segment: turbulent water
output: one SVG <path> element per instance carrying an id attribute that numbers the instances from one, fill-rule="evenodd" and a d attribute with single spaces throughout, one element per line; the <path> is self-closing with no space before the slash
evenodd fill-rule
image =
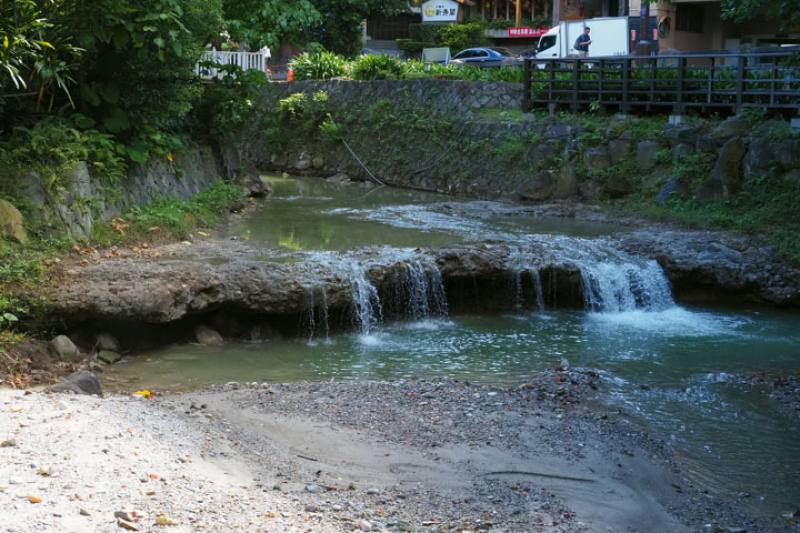
<path id="1" fill-rule="evenodd" d="M 320 284 L 307 286 L 308 308 L 301 339 L 258 344 L 228 344 L 223 348 L 177 347 L 115 365 L 106 378 L 121 387 L 183 388 L 224 381 L 263 379 L 272 381 L 336 378 L 450 377 L 496 383 L 519 383 L 533 372 L 556 365 L 561 359 L 602 373 L 611 387 L 602 399 L 612 407 L 624 406 L 661 434 L 667 435 L 691 464 L 693 480 L 710 491 L 726 494 L 751 493 L 750 506 L 768 516 L 793 509 L 800 499 L 799 423 L 775 411 L 764 396 L 737 386 L 733 375 L 765 369 L 788 372 L 800 367 L 800 316 L 759 310 L 687 308 L 674 303 L 667 277 L 656 262 L 615 249 L 611 235 L 626 229 L 611 225 L 529 217 L 513 206 L 495 202 L 461 202 L 403 191 L 336 186 L 312 181 L 283 180 L 273 182 L 275 193 L 265 207 L 232 231 L 272 257 L 312 258 L 324 271 L 319 276 L 335 274 L 350 281 L 352 333 L 331 334 L 327 297 Z M 465 243 L 475 240 L 501 241 L 511 248 L 508 313 L 500 316 L 450 316 L 440 271 L 415 247 Z M 580 271 L 585 311 L 567 311 L 545 306 L 549 288 L 542 283 L 542 267 L 547 264 L 571 265 Z M 381 292 L 370 280 L 369 271 L 375 264 L 396 265 Z M 376 245 L 368 254 L 349 254 L 351 248 Z"/>

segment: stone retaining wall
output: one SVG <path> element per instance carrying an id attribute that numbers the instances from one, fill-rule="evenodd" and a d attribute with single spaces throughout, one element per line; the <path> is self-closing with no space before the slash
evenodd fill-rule
<path id="1" fill-rule="evenodd" d="M 23 199 L 44 219 L 46 229 L 54 233 L 65 233 L 74 238 L 83 238 L 91 235 L 95 221 L 107 221 L 134 206 L 146 204 L 158 199 L 170 197 L 185 200 L 213 185 L 222 175 L 221 164 L 210 147 L 198 146 L 175 158 L 174 162 L 160 160 L 137 166 L 131 169 L 120 188 L 103 185 L 102 181 L 93 177 L 85 163 L 80 162 L 67 177 L 65 189 L 48 193 L 37 174 L 31 174 L 25 178 L 26 189 L 20 193 Z"/>

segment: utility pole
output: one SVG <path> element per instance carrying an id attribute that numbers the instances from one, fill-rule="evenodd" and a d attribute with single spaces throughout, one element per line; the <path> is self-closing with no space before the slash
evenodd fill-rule
<path id="1" fill-rule="evenodd" d="M 515 0 L 515 27 L 521 27 L 522 9 L 522 0 Z"/>
<path id="2" fill-rule="evenodd" d="M 640 15 L 640 22 L 639 39 L 637 45 L 637 55 L 644 56 L 649 56 L 651 51 L 651 45 L 649 37 L 649 29 L 650 7 L 649 0 L 641 0 Z"/>

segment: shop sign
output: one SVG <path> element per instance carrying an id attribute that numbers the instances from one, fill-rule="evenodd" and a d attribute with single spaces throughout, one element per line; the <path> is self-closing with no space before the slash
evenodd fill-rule
<path id="1" fill-rule="evenodd" d="M 430 0 L 422 4 L 422 18 L 423 22 L 452 22 L 457 21 L 459 5 L 457 2 L 450 0 Z"/>

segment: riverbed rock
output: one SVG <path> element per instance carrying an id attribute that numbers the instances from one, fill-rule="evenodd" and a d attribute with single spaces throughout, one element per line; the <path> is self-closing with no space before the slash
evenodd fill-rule
<path id="1" fill-rule="evenodd" d="M 302 153 L 298 158 L 294 165 L 296 170 L 300 171 L 304 171 L 309 169 L 312 165 L 312 161 L 307 153 Z"/>
<path id="2" fill-rule="evenodd" d="M 23 244 L 28 243 L 28 237 L 24 225 L 23 217 L 19 210 L 9 202 L 0 198 L 0 238 L 5 238 Z"/>
<path id="3" fill-rule="evenodd" d="M 97 355 L 97 359 L 107 364 L 113 364 L 117 362 L 122 358 L 121 354 L 115 351 L 109 350 L 100 350 Z"/>
<path id="4" fill-rule="evenodd" d="M 224 344 L 224 340 L 220 333 L 215 330 L 203 325 L 199 325 L 195 330 L 195 337 L 198 343 L 208 346 L 218 346 Z"/>
<path id="5" fill-rule="evenodd" d="M 555 198 L 562 199 L 573 197 L 579 193 L 577 173 L 574 164 L 565 164 L 559 171 L 555 187 L 554 196 Z"/>
<path id="6" fill-rule="evenodd" d="M 611 164 L 607 150 L 602 147 L 594 147 L 586 150 L 584 154 L 584 165 L 591 170 L 601 170 L 606 168 Z"/>
<path id="7" fill-rule="evenodd" d="M 94 373 L 84 370 L 80 370 L 64 377 L 56 384 L 49 389 L 53 392 L 73 392 L 77 394 L 98 395 L 102 395 L 102 389 L 99 381 L 97 377 Z"/>
<path id="8" fill-rule="evenodd" d="M 264 197 L 271 193 L 271 188 L 261 177 L 254 173 L 247 173 L 242 175 L 237 179 L 237 183 L 244 188 L 245 192 L 249 197 L 258 198 Z"/>
<path id="9" fill-rule="evenodd" d="M 747 135 L 752 128 L 752 124 L 740 116 L 732 116 L 721 122 L 711 131 L 710 137 L 719 142 L 725 141 L 733 137 Z"/>
<path id="10" fill-rule="evenodd" d="M 108 350 L 116 352 L 121 352 L 121 346 L 119 340 L 114 336 L 108 333 L 99 333 L 96 338 L 95 345 L 98 350 Z"/>
<path id="11" fill-rule="evenodd" d="M 75 362 L 82 360 L 82 355 L 80 351 L 70 338 L 65 335 L 59 335 L 50 341 L 49 348 L 54 357 L 62 361 Z"/>

